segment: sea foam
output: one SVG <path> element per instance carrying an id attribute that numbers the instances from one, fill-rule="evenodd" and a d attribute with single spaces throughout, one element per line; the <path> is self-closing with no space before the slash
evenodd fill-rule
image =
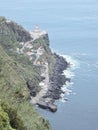
<path id="1" fill-rule="evenodd" d="M 72 57 L 68 55 L 61 55 L 70 65 L 70 70 L 73 70 L 80 67 L 80 66 L 78 61 Z"/>
<path id="2" fill-rule="evenodd" d="M 63 76 L 64 74 L 66 78 L 68 78 L 72 79 L 75 75 L 75 74 L 74 70 L 79 67 L 79 65 L 78 61 L 77 61 L 73 58 L 67 55 L 60 55 L 63 56 L 68 63 L 69 63 L 69 67 L 65 70 L 63 72 Z M 67 82 L 62 86 L 61 90 L 65 93 L 63 93 L 59 96 L 61 96 L 60 100 L 61 102 L 65 102 L 69 100 L 65 97 L 65 96 L 69 95 L 73 93 L 71 87 L 72 85 L 73 87 L 74 82 L 69 81 L 65 81 Z"/>

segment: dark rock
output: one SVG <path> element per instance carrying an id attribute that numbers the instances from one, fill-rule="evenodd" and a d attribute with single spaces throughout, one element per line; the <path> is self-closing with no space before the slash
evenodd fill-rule
<path id="1" fill-rule="evenodd" d="M 54 54 L 56 59 L 56 63 L 53 70 L 53 73 L 50 78 L 50 84 L 49 89 L 47 93 L 44 97 L 44 98 L 49 97 L 55 100 L 59 99 L 62 92 L 63 93 L 64 93 L 61 89 L 61 88 L 66 82 L 66 81 L 70 82 L 70 79 L 65 77 L 65 75 L 63 75 L 63 72 L 66 68 L 67 70 L 68 65 L 67 61 L 62 57 L 56 54 Z"/>
<path id="2" fill-rule="evenodd" d="M 31 80 L 27 80 L 26 85 L 27 83 L 27 87 L 31 90 L 33 88 L 34 88 L 33 84 Z"/>
<path id="3" fill-rule="evenodd" d="M 36 90 L 32 90 L 31 92 L 30 90 L 30 95 L 34 97 L 35 97 L 37 93 Z"/>
<path id="4" fill-rule="evenodd" d="M 46 78 L 44 76 L 41 76 L 41 81 L 42 81 Z"/>
<path id="5" fill-rule="evenodd" d="M 64 58 L 60 56 L 55 54 L 56 63 L 53 69 L 53 73 L 49 78 L 49 87 L 48 91 L 37 104 L 40 108 L 47 109 L 53 112 L 56 112 L 57 111 L 57 107 L 58 106 L 54 105 L 55 100 L 57 100 L 61 98 L 61 94 L 64 93 L 61 89 L 64 84 L 66 84 L 66 80 L 68 82 L 70 82 L 70 79 L 65 77 L 65 75 L 63 75 L 63 72 L 66 68 L 67 70 L 68 64 Z M 27 84 L 28 88 L 30 89 L 30 93 L 33 97 L 36 96 L 36 91 L 35 87 L 32 82 L 33 81 L 29 81 L 28 79 Z M 40 81 L 44 80 L 45 77 L 40 77 Z"/>
<path id="6" fill-rule="evenodd" d="M 38 103 L 37 104 L 40 108 L 47 109 L 48 109 L 48 104 L 46 102 L 42 101 L 41 101 Z"/>
<path id="7" fill-rule="evenodd" d="M 11 21 L 10 23 L 6 23 L 9 28 L 16 34 L 17 34 L 16 37 L 19 42 L 23 42 L 30 41 L 32 39 L 29 33 L 29 32 L 26 31 L 23 27 L 19 25 L 14 22 Z"/>
<path id="8" fill-rule="evenodd" d="M 26 85 L 27 83 L 28 90 L 29 88 L 30 94 L 31 96 L 35 97 L 37 93 L 37 87 L 35 86 L 34 85 L 32 81 L 31 80 L 27 80 Z"/>
<path id="9" fill-rule="evenodd" d="M 47 109 L 48 109 L 52 112 L 56 112 L 57 110 L 57 106 L 49 102 L 41 101 L 38 103 L 37 104 L 40 108 Z"/>
<path id="10" fill-rule="evenodd" d="M 56 112 L 57 110 L 57 106 L 53 104 L 48 104 L 48 108 L 49 108 L 51 112 Z"/>

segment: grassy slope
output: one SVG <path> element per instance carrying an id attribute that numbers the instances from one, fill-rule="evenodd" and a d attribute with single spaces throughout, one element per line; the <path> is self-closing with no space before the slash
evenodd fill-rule
<path id="1" fill-rule="evenodd" d="M 32 64 L 29 59 L 28 56 L 22 54 L 20 55 L 16 53 L 16 48 L 20 46 L 19 43 L 20 42 L 27 41 L 31 39 L 31 38 L 28 32 L 19 25 L 18 24 L 11 21 L 10 23 L 6 23 L 6 19 L 4 17 L 0 17 L 0 43 L 6 52 L 14 61 L 18 63 L 18 68 L 14 68 L 17 69 L 19 75 L 21 75 L 24 79 L 31 80 L 32 80 L 33 84 L 37 86 L 38 88 L 38 84 L 40 80 L 40 68 L 33 66 L 32 65 Z"/>
<path id="2" fill-rule="evenodd" d="M 17 111 L 17 112 L 19 116 L 22 120 L 23 121 L 26 128 L 26 130 L 44 130 L 48 130 L 49 128 L 47 121 L 45 120 L 35 112 L 34 108 L 33 108 L 27 99 L 29 94 L 27 88 L 27 87 L 24 80 L 21 76 L 19 76 L 17 72 L 14 68 L 15 68 L 15 63 L 3 50 L 1 46 L 0 48 L 0 99 L 2 99 L 2 101 L 7 103 L 8 104 Z"/>
<path id="3" fill-rule="evenodd" d="M 18 42 L 23 40 L 24 41 L 28 40 L 30 38 L 28 33 L 24 31 L 24 29 L 16 24 L 12 23 L 11 24 L 10 26 L 6 24 L 5 19 L 6 18 L 0 17 L 0 59 L 0 99 L 9 106 L 17 111 L 17 114 L 21 120 L 22 120 L 25 127 L 25 129 L 23 130 L 50 130 L 49 125 L 50 124 L 37 113 L 29 102 L 28 97 L 29 97 L 29 93 L 27 88 L 25 79 L 31 79 L 34 84 L 38 84 L 40 75 L 39 68 L 32 66 L 27 57 L 23 55 L 20 55 L 20 56 L 15 53 L 15 49 L 18 44 Z M 2 29 L 3 31 L 3 32 L 1 31 Z M 19 130 L 21 129 L 16 129 Z"/>

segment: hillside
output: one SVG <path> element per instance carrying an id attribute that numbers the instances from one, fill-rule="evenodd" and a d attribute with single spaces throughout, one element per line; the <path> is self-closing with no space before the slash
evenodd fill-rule
<path id="1" fill-rule="evenodd" d="M 48 121 L 42 118 L 35 110 L 35 106 L 34 105 L 36 104 L 43 108 L 48 109 L 54 112 L 57 110 L 57 106 L 54 104 L 55 100 L 61 98 L 61 93 L 65 93 L 61 90 L 61 87 L 65 84 L 66 80 L 69 81 L 64 75 L 62 75 L 63 71 L 68 67 L 68 64 L 64 58 L 52 52 L 49 45 L 49 38 L 47 32 L 39 29 L 38 25 L 36 25 L 34 30 L 30 32 L 26 31 L 22 26 L 14 22 L 3 17 L 0 17 L 0 98 L 1 100 L 0 105 L 1 117 L 3 112 L 6 114 L 5 120 L 7 120 L 7 124 L 6 124 L 9 128 L 9 130 L 14 128 L 16 130 L 50 130 L 50 127 Z M 1 119 L 1 124 L 3 123 Z M 14 113 L 14 117 L 13 119 L 13 115 Z"/>
<path id="2" fill-rule="evenodd" d="M 29 39 L 30 39 L 30 36 L 23 28 L 16 24 L 12 22 L 10 24 L 6 23 L 6 19 L 2 17 L 0 17 L 0 101 L 0 117 L 2 117 L 5 113 L 4 119 L 5 121 L 6 119 L 8 123 L 5 129 L 2 120 L 0 120 L 0 124 L 2 124 L 2 130 L 12 130 L 12 128 L 19 130 L 44 130 L 48 130 L 50 129 L 49 124 L 46 120 L 41 117 L 35 110 L 30 103 L 29 99 L 30 97 L 30 92 L 27 86 L 26 81 L 29 80 L 35 85 L 36 84 L 37 91 L 39 91 L 37 87 L 38 83 L 41 79 L 40 80 L 40 75 L 39 68 L 36 68 L 36 66 L 32 66 L 31 62 L 29 60 L 28 56 L 22 55 L 24 54 L 20 55 L 17 53 L 16 52 L 16 48 L 20 41 L 22 42 L 23 41 L 24 42 Z M 17 29 L 15 28 L 19 28 L 19 30 Z M 20 33 L 22 30 L 22 34 Z M 13 114 L 15 114 L 15 118 L 14 116 Z M 4 107 L 5 105 L 6 107 L 6 108 Z M 14 126 L 13 124 L 14 122 Z"/>
<path id="3" fill-rule="evenodd" d="M 12 108 L 16 110 L 19 116 L 22 120 L 25 126 L 25 129 L 32 129 L 32 128 L 36 130 L 39 128 L 36 128 L 42 126 L 42 129 L 50 129 L 45 126 L 44 125 L 48 125 L 47 122 L 38 115 L 35 111 L 30 104 L 28 100 L 29 96 L 29 93 L 26 84 L 25 80 L 18 74 L 17 70 L 18 66 L 16 62 L 11 59 L 3 50 L 1 46 L 0 48 L 0 98 L 2 101 L 3 102 L 8 104 Z M 45 124 L 42 121 L 46 122 Z M 26 122 L 24 121 L 27 120 Z M 36 126 L 35 124 L 36 121 Z M 43 123 L 43 126 L 42 125 Z"/>

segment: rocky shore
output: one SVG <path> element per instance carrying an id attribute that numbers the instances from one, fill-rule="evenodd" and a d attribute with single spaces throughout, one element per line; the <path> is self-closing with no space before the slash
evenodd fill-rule
<path id="1" fill-rule="evenodd" d="M 63 75 L 63 71 L 69 66 L 69 64 L 63 57 L 56 54 L 54 54 L 56 59 L 56 63 L 53 69 L 53 73 L 52 74 L 49 78 L 49 85 L 47 93 L 45 94 L 37 104 L 38 106 L 44 109 L 48 109 L 53 112 L 57 111 L 57 106 L 55 104 L 55 100 L 57 100 L 61 98 L 61 94 L 64 93 L 61 89 L 62 87 L 66 82 L 67 81 L 71 82 L 70 81 L 70 79 L 65 77 L 65 75 Z"/>
<path id="2" fill-rule="evenodd" d="M 34 40 L 32 40 L 25 42 L 20 50 L 21 50 L 21 53 L 23 53 L 28 56 L 30 57 L 28 58 L 32 61 L 32 65 L 38 69 L 39 69 L 39 75 L 37 75 L 37 79 L 32 81 L 32 78 L 31 80 L 29 79 L 26 80 L 26 83 L 30 91 L 31 102 L 33 105 L 37 104 L 38 106 L 42 108 L 52 110 L 50 111 L 54 112 L 57 110 L 57 106 L 54 104 L 55 100 L 57 100 L 61 98 L 61 94 L 64 93 L 61 88 L 67 82 L 65 81 L 70 81 L 70 79 L 66 78 L 64 74 L 63 76 L 63 71 L 66 70 L 69 64 L 66 60 L 66 59 L 61 56 L 56 54 L 57 53 L 52 53 L 52 52 L 49 46 L 49 40 L 48 35 L 46 32 L 39 30 L 38 26 L 37 25 L 34 31 L 30 32 L 30 34 L 33 39 Z M 37 83 L 35 82 L 37 80 L 38 81 Z M 29 46 L 29 50 L 28 52 L 28 48 Z"/>
<path id="3" fill-rule="evenodd" d="M 28 88 L 29 87 L 31 95 L 31 103 L 33 104 L 37 104 L 40 108 L 47 109 L 48 109 L 53 112 L 57 111 L 57 106 L 55 104 L 55 100 L 57 100 L 61 98 L 61 94 L 64 93 L 61 89 L 62 87 L 66 82 L 67 81 L 71 82 L 70 81 L 70 79 L 66 78 L 64 74 L 63 76 L 63 71 L 66 70 L 69 65 L 69 64 L 63 57 L 56 54 L 54 54 L 54 56 L 56 60 L 56 62 L 54 66 L 52 75 L 50 76 L 49 77 L 49 81 L 48 81 L 49 83 L 47 84 L 47 81 L 43 89 L 38 93 L 37 94 L 36 90 L 33 85 L 32 82 L 28 81 L 27 84 Z M 45 80 L 45 76 L 44 78 L 40 78 L 42 79 L 41 81 Z M 48 76 L 48 73 L 47 74 Z M 46 74 L 45 75 L 46 77 Z"/>
<path id="4" fill-rule="evenodd" d="M 54 67 L 52 77 L 51 75 L 49 82 L 50 80 L 50 84 L 49 89 L 46 95 L 46 97 L 49 97 L 53 99 L 54 100 L 58 100 L 56 99 L 62 98 L 60 97 L 61 93 L 65 93 L 61 90 L 61 87 L 67 82 L 65 81 L 70 81 L 70 79 L 66 78 L 64 74 L 63 76 L 63 71 L 66 70 L 69 65 L 68 63 L 63 57 L 56 54 L 55 53 L 56 63 Z"/>

